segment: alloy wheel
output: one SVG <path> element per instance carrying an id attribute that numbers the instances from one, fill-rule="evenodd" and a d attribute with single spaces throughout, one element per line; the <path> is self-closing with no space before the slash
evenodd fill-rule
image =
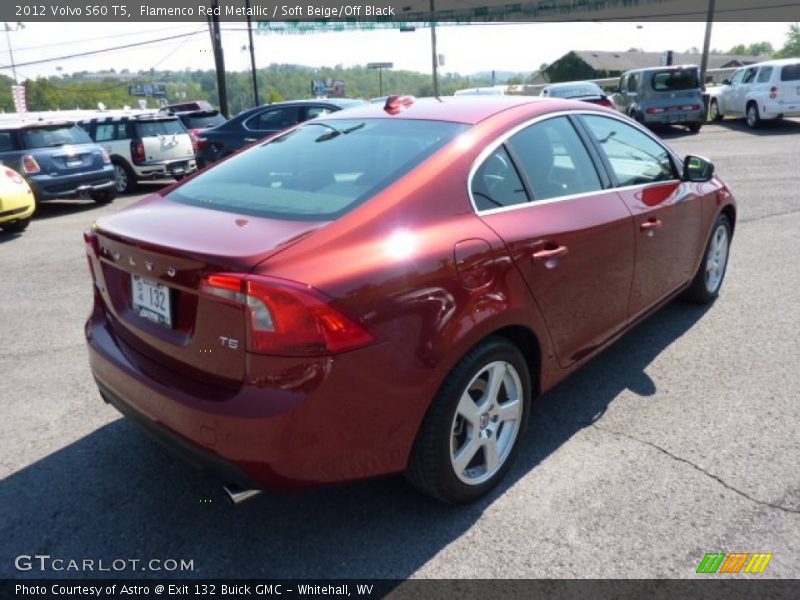
<path id="1" fill-rule="evenodd" d="M 115 173 L 115 186 L 118 193 L 123 193 L 127 190 L 128 186 L 128 177 L 127 173 L 125 169 L 122 165 L 116 164 L 114 165 Z"/>
<path id="2" fill-rule="evenodd" d="M 722 281 L 726 268 L 728 257 L 729 241 L 728 230 L 724 224 L 719 224 L 712 237 L 706 261 L 706 288 L 710 294 L 716 293 Z"/>

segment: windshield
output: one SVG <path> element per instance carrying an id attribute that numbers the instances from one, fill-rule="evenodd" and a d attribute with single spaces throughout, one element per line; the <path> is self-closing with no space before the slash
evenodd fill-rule
<path id="1" fill-rule="evenodd" d="M 695 67 L 690 69 L 679 69 L 659 71 L 652 74 L 652 86 L 655 91 L 669 91 L 699 89 L 700 85 L 698 71 Z"/>
<path id="2" fill-rule="evenodd" d="M 226 120 L 218 111 L 210 111 L 212 112 L 196 113 L 180 116 L 184 124 L 188 129 L 203 128 L 209 128 L 220 124 L 226 122 Z"/>
<path id="3" fill-rule="evenodd" d="M 25 146 L 32 149 L 38 148 L 55 147 L 73 144 L 82 144 L 91 143 L 89 136 L 81 129 L 74 125 L 60 125 L 48 127 L 37 127 L 24 130 Z"/>
<path id="4" fill-rule="evenodd" d="M 141 121 L 137 122 L 138 137 L 151 137 L 161 135 L 170 135 L 186 133 L 185 129 L 177 118 L 176 119 L 147 121 Z"/>
<path id="5" fill-rule="evenodd" d="M 447 122 L 406 120 L 369 119 L 313 121 L 230 159 L 197 176 L 167 195 L 170 200 L 218 210 L 286 220 L 329 221 L 340 217 L 388 186 L 415 167 L 466 129 L 466 125 Z"/>
<path id="6" fill-rule="evenodd" d="M 595 84 L 575 84 L 577 85 L 559 86 L 554 86 L 545 89 L 544 95 L 561 98 L 570 98 L 594 96 L 603 96 L 604 94 L 601 88 Z"/>

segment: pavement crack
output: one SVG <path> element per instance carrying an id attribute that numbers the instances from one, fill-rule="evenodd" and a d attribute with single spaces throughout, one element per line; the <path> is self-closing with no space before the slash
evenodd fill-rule
<path id="1" fill-rule="evenodd" d="M 717 482 L 727 489 L 748 500 L 754 503 L 781 511 L 790 514 L 800 514 L 800 509 L 788 507 L 756 498 L 737 488 L 731 485 L 721 478 L 687 459 L 683 458 L 656 444 L 647 440 L 641 439 L 635 436 L 600 426 L 595 423 L 591 423 L 590 426 L 598 430 L 618 437 L 625 438 L 650 447 L 656 450 L 672 459 L 688 465 L 701 473 Z"/>

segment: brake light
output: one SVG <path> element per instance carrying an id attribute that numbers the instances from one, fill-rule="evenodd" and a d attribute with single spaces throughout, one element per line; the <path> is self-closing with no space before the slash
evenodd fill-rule
<path id="1" fill-rule="evenodd" d="M 686 105 L 680 107 L 680 110 L 689 111 L 699 110 L 701 106 L 697 105 Z"/>
<path id="2" fill-rule="evenodd" d="M 146 161 L 144 145 L 142 140 L 131 140 L 131 153 L 132 159 L 134 163 L 140 163 Z"/>
<path id="3" fill-rule="evenodd" d="M 18 184 L 23 184 L 24 180 L 17 172 L 9 168 L 5 168 L 4 171 L 5 175 L 15 183 Z"/>
<path id="4" fill-rule="evenodd" d="M 661 108 L 651 107 L 645 111 L 649 114 L 657 114 L 665 112 L 665 108 Z"/>
<path id="5" fill-rule="evenodd" d="M 204 146 L 207 139 L 202 137 L 201 138 L 202 130 L 200 129 L 190 129 L 189 132 L 192 143 L 193 148 L 196 154 Z"/>
<path id="6" fill-rule="evenodd" d="M 108 153 L 105 149 L 101 148 L 100 150 L 103 163 L 105 164 L 109 164 L 112 162 Z"/>
<path id="7" fill-rule="evenodd" d="M 243 307 L 246 314 L 247 336 L 247 348 L 249 352 L 282 355 L 318 355 L 336 353 L 354 349 L 372 343 L 375 339 L 367 330 L 332 306 L 329 299 L 311 287 L 281 279 L 235 274 L 218 274 L 205 277 L 201 286 L 202 291 Z"/>
<path id="8" fill-rule="evenodd" d="M 387 98 L 384 109 L 389 114 L 393 115 L 403 111 L 415 102 L 415 97 L 408 95 L 392 95 Z"/>
<path id="9" fill-rule="evenodd" d="M 596 104 L 605 107 L 610 108 L 614 107 L 610 100 L 606 97 L 600 97 L 596 102 Z"/>
<path id="10" fill-rule="evenodd" d="M 40 167 L 38 163 L 32 155 L 28 154 L 23 156 L 22 162 L 23 170 L 26 174 L 33 174 L 38 173 L 41 171 Z"/>
<path id="11" fill-rule="evenodd" d="M 774 86 L 773 85 L 770 89 L 770 93 L 769 98 L 775 100 L 778 96 L 778 87 Z"/>
<path id="12" fill-rule="evenodd" d="M 99 241 L 97 236 L 93 229 L 89 227 L 89 229 L 84 230 L 83 235 L 84 241 L 87 246 L 87 250 L 91 249 L 94 256 L 99 256 Z"/>

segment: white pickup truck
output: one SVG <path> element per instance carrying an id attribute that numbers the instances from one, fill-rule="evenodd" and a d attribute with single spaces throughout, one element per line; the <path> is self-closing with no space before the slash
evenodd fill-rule
<path id="1" fill-rule="evenodd" d="M 767 61 L 744 67 L 736 71 L 731 78 L 718 88 L 709 89 L 709 120 L 718 121 L 727 115 L 746 117 L 747 124 L 752 128 L 758 127 L 763 120 L 800 116 L 800 58 Z"/>

